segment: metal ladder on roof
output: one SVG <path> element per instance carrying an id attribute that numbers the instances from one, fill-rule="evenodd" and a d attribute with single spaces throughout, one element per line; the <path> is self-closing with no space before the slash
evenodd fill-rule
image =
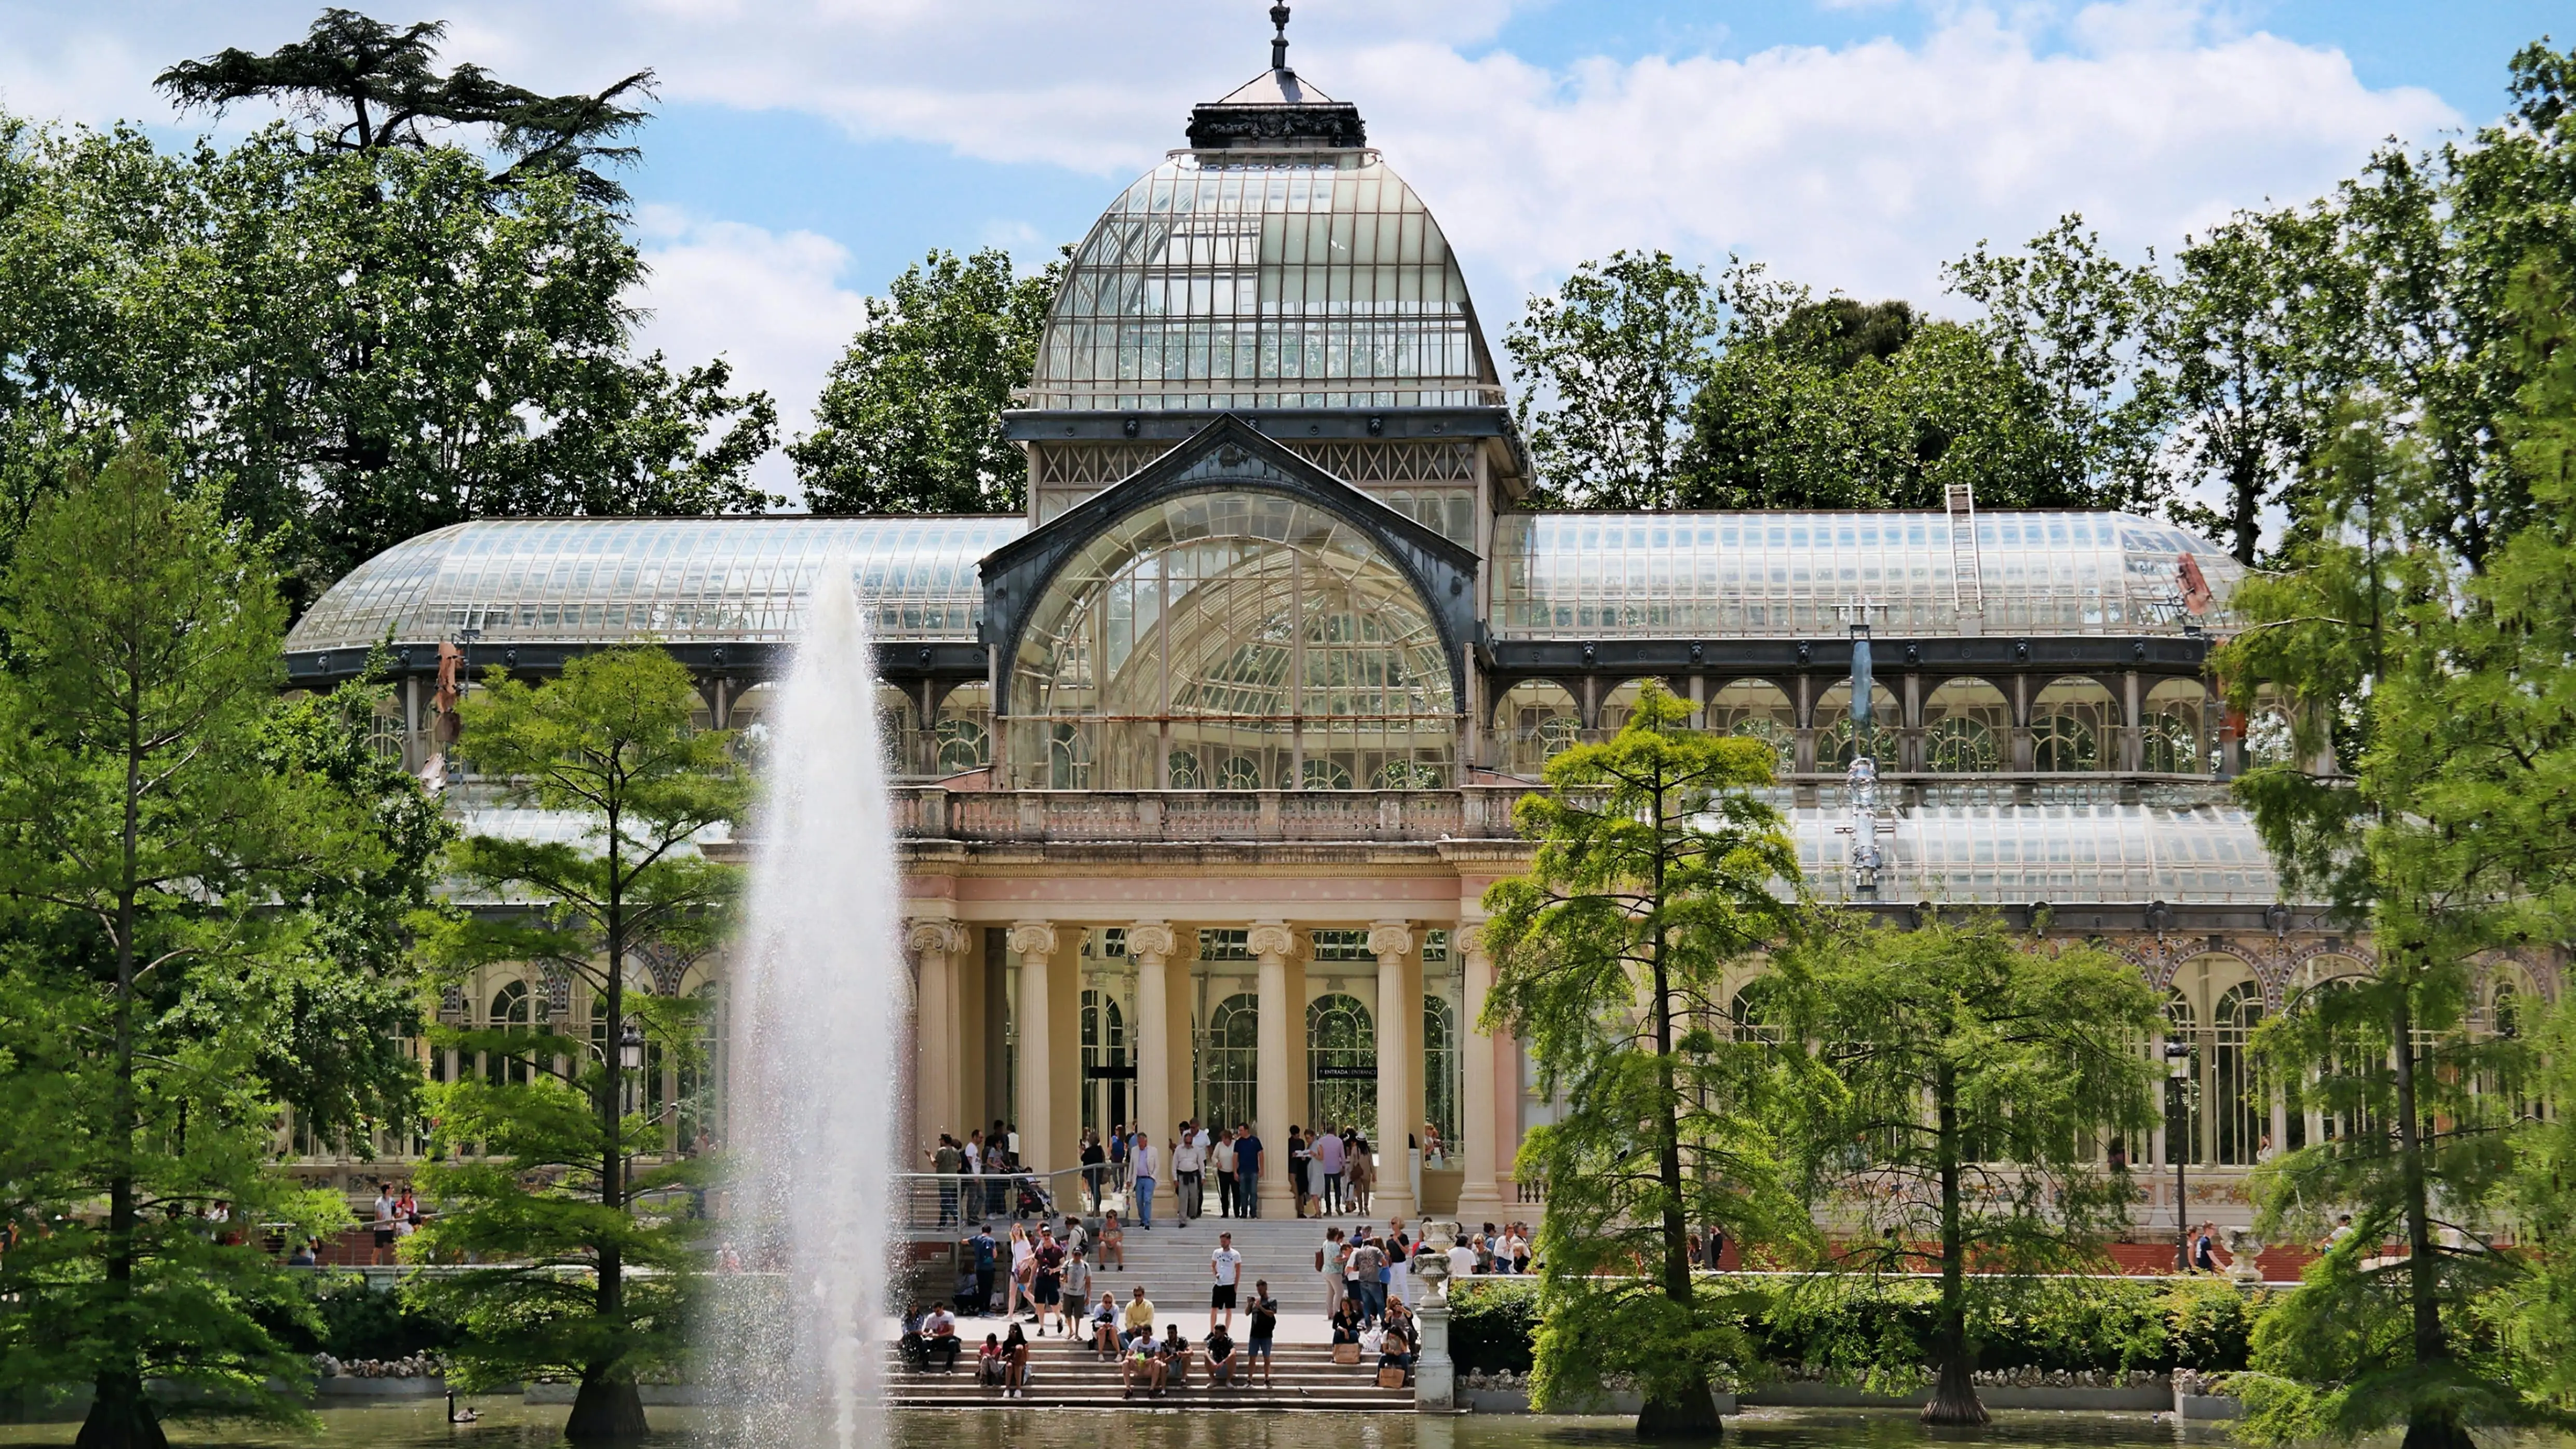
<path id="1" fill-rule="evenodd" d="M 1978 548 L 1972 484 L 1960 483 L 1948 485 L 1945 495 L 1952 559 L 1952 600 L 1959 632 L 1965 635 L 1981 634 L 1983 606 L 1980 557 Z"/>

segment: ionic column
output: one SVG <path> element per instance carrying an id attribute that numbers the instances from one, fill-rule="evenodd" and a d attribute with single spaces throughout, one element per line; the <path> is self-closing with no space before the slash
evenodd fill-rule
<path id="1" fill-rule="evenodd" d="M 1171 1076 L 1174 1060 L 1170 1030 L 1166 962 L 1176 947 L 1175 934 L 1163 921 L 1140 921 L 1126 928 L 1126 950 L 1137 969 L 1138 1032 L 1132 1056 L 1137 1065 L 1137 1117 L 1161 1141 L 1176 1120 L 1171 1102 Z"/>
<path id="2" fill-rule="evenodd" d="M 1287 1128 L 1290 1113 L 1289 1086 L 1292 1022 L 1302 1022 L 1302 1014 L 1293 1012 L 1288 998 L 1287 961 L 1296 948 L 1294 935 L 1283 922 L 1261 922 L 1249 929 L 1246 946 L 1258 958 L 1256 1102 L 1260 1116 L 1254 1128 L 1264 1147 L 1257 1201 L 1264 1216 L 1287 1217 L 1293 1215 L 1295 1200 L 1288 1176 Z"/>
<path id="3" fill-rule="evenodd" d="M 1017 1062 L 1014 1107 L 1023 1163 L 1028 1170 L 1041 1173 L 1052 1170 L 1052 1081 L 1049 965 L 1059 942 L 1055 926 L 1044 922 L 1015 923 L 1008 936 L 1008 948 L 1019 964 L 1016 1003 Z"/>
<path id="4" fill-rule="evenodd" d="M 953 1012 L 955 959 L 966 943 L 963 931 L 953 922 L 941 919 L 914 920 L 907 934 L 907 945 L 917 961 L 915 1004 L 915 1097 L 917 1146 L 925 1150 L 935 1147 L 940 1132 L 954 1132 L 962 1138 L 966 1126 L 960 1120 L 958 1079 L 959 1033 Z M 914 1157 L 903 1170 L 927 1171 L 926 1158 Z"/>
<path id="5" fill-rule="evenodd" d="M 1456 946 L 1463 951 L 1464 1008 L 1461 1025 L 1464 1047 L 1464 1093 L 1461 1152 L 1463 1174 L 1458 1209 L 1459 1221 L 1470 1225 L 1502 1217 L 1503 1199 L 1499 1189 L 1500 1147 L 1495 1042 L 1479 1025 L 1493 984 L 1493 963 L 1483 948 L 1481 927 L 1466 927 L 1457 932 Z"/>
<path id="6" fill-rule="evenodd" d="M 1408 1143 L 1415 1122 L 1409 1075 L 1415 1068 L 1417 1054 L 1408 1048 L 1422 1008 L 1408 987 L 1405 959 L 1413 951 L 1414 937 L 1406 921 L 1373 921 L 1367 944 L 1377 959 L 1377 1025 L 1376 1034 L 1379 1162 L 1372 1208 L 1380 1217 L 1416 1217 Z"/>

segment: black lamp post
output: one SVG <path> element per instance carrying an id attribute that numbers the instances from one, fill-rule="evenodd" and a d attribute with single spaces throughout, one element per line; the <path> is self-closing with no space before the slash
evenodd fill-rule
<path id="1" fill-rule="evenodd" d="M 2190 1154 L 2190 1106 L 2193 1087 L 2191 1062 L 2192 1048 L 2187 1041 L 2168 1039 L 2163 1048 L 2174 1105 L 2166 1136 L 2167 1151 L 2172 1158 L 2176 1174 L 2177 1270 L 2188 1273 L 2191 1269 L 2190 1230 L 2187 1218 L 2187 1161 Z"/>

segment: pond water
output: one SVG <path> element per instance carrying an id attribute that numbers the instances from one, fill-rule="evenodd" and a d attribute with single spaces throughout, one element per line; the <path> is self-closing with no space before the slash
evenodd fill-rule
<path id="1" fill-rule="evenodd" d="M 1395 1414 L 1320 1415 L 1088 1410 L 895 1412 L 887 1449 L 1100 1449 L 1106 1419 L 1115 1416 L 1118 1449 L 1484 1449 L 1605 1449 L 1636 1444 L 1629 1420 L 1492 1415 L 1426 1418 Z M 1975 1431 L 1927 1429 L 1906 1412 L 1752 1411 L 1727 1420 L 1727 1441 L 1740 1449 L 1898 1449 L 1971 1443 L 2013 1449 L 2168 1449 L 2178 1444 L 2226 1444 L 2223 1429 L 2166 1425 L 2147 1415 L 2002 1411 L 1991 1426 Z M 390 1406 L 325 1410 L 321 1437 L 230 1426 L 172 1425 L 173 1446 L 235 1446 L 283 1449 L 555 1449 L 565 1409 L 489 1403 L 475 1425 L 449 1425 L 443 1402 L 432 1400 Z M 659 1408 L 648 1411 L 657 1431 L 648 1449 L 712 1449 L 694 1410 Z M 0 1426 L 0 1446 L 69 1446 L 78 1425 Z"/>

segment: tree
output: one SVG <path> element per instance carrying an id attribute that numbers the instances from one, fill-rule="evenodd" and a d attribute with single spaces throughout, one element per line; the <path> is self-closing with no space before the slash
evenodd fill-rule
<path id="1" fill-rule="evenodd" d="M 2031 384 L 2031 403 L 2045 432 L 2063 451 L 2054 468 L 2073 494 L 2099 500 L 2095 506 L 2138 509 L 2164 504 L 2171 488 L 2157 457 L 2169 417 L 2169 381 L 2146 362 L 2145 345 L 2167 305 L 2166 289 L 2149 262 L 2129 265 L 2103 254 L 2099 236 L 2070 214 L 2018 254 L 1991 254 L 1982 240 L 1972 253 L 1943 269 L 1952 289 L 1985 309 L 1976 327 L 1999 358 Z"/>
<path id="2" fill-rule="evenodd" d="M 886 297 L 869 297 L 862 326 L 831 371 L 816 406 L 814 430 L 787 446 L 811 510 L 836 513 L 1017 512 L 1024 506 L 1027 459 L 1003 436 L 1001 413 L 1033 374 L 1041 331 L 1063 274 L 1060 261 L 1028 277 L 1015 277 L 1008 252 L 989 247 L 964 258 L 938 248 L 894 280 Z"/>
<path id="3" fill-rule="evenodd" d="M 581 1380 L 565 1433 L 576 1440 L 628 1438 L 645 1431 L 638 1376 L 673 1366 L 683 1346 L 682 1305 L 694 1225 L 650 1201 L 657 1191 L 698 1181 L 704 1162 L 680 1161 L 628 1178 L 628 1158 L 659 1145 L 659 1129 L 635 1114 L 618 1044 L 630 1019 L 669 1052 L 695 1048 L 690 1003 L 657 997 L 630 978 L 641 951 L 704 952 L 722 929 L 739 873 L 697 851 L 704 831 L 740 816 L 748 790 L 725 733 L 693 727 L 698 698 L 687 671 L 658 647 L 611 649 L 571 661 L 552 683 L 533 687 L 496 668 L 463 704 L 459 752 L 484 777 L 505 781 L 516 804 L 579 814 L 589 827 L 579 842 L 470 835 L 453 852 L 455 874 L 505 900 L 531 902 L 524 911 L 459 916 L 431 939 L 432 957 L 452 976 L 494 963 L 539 964 L 586 984 L 603 1036 L 594 1044 L 558 1029 L 535 1033 L 441 1031 L 436 1039 L 493 1063 L 486 1076 L 435 1089 L 438 1162 L 421 1175 L 441 1210 L 411 1251 L 497 1265 L 413 1284 L 418 1299 L 464 1317 L 475 1337 L 454 1356 L 470 1382 L 570 1373 Z"/>
<path id="4" fill-rule="evenodd" d="M 346 735 L 349 721 L 277 709 L 284 612 L 262 555 L 221 524 L 206 500 L 174 494 L 157 459 L 135 446 L 32 510 L 0 611 L 13 667 L 0 678 L 0 880 L 17 913 L 0 948 L 1 1197 L 22 1240 L 0 1259 L 0 1386 L 38 1389 L 86 1379 L 97 1395 L 78 1442 L 103 1449 L 165 1443 L 146 1380 L 173 1381 L 205 1392 L 204 1408 L 294 1418 L 296 1402 L 278 1387 L 303 1375 L 270 1330 L 307 1312 L 249 1224 L 314 1231 L 347 1218 L 335 1194 L 303 1192 L 268 1166 L 284 1086 L 317 1104 L 326 1123 L 405 1098 L 374 1044 L 308 1039 L 318 1057 L 279 1081 L 301 1003 L 382 1000 L 351 968 L 384 902 L 412 900 L 425 888 L 413 816 L 367 770 L 337 770 L 322 729 Z M 365 1006 L 340 1018 L 399 1025 Z"/>
<path id="5" fill-rule="evenodd" d="M 494 179 L 504 185 L 544 172 L 568 176 L 585 200 L 622 205 L 627 194 L 590 163 L 631 164 L 639 152 L 617 139 L 640 127 L 647 113 L 620 102 L 623 97 L 651 98 L 654 73 L 639 70 L 595 95 L 545 96 L 496 80 L 478 66 L 461 65 L 443 77 L 432 69 L 446 22 L 420 22 L 398 29 L 347 9 L 325 8 L 305 38 L 262 56 L 236 48 L 167 68 L 154 82 L 183 109 L 205 108 L 218 115 L 243 101 L 264 100 L 295 108 L 322 128 L 310 137 L 317 150 L 362 152 L 401 147 L 423 152 L 433 148 L 430 128 L 483 127 L 494 149 L 512 160 Z M 347 119 L 333 126 L 332 107 L 346 108 Z"/>
<path id="6" fill-rule="evenodd" d="M 2549 1160 L 2515 1105 L 2531 1065 L 2526 1041 L 2475 1026 L 2483 965 L 2533 935 L 2564 939 L 2576 779 L 2576 683 L 2561 642 L 2576 621 L 2565 443 L 2576 384 L 2565 355 L 2567 295 L 2545 266 L 2529 270 L 2517 295 L 2534 382 L 2522 390 L 2522 416 L 2496 418 L 2535 507 L 2523 527 L 2483 542 L 2476 562 L 2457 550 L 2454 494 L 2434 449 L 2389 424 L 2368 401 L 2352 406 L 2308 482 L 2309 510 L 2278 574 L 2250 582 L 2239 598 L 2249 627 L 2218 654 L 2234 705 L 2286 701 L 2295 758 L 2249 770 L 2238 784 L 2291 887 L 2329 901 L 2336 919 L 2370 931 L 2375 953 L 2368 972 L 2307 993 L 2263 1029 L 2257 1048 L 2282 1071 L 2314 1074 L 2311 1094 L 2345 1129 L 2278 1159 L 2255 1179 L 2264 1231 L 2315 1231 L 2327 1203 L 2349 1209 L 2354 1224 L 2264 1325 L 2246 1388 L 2252 1432 L 2273 1441 L 2324 1436 L 2346 1441 L 2400 1423 L 2413 1449 L 2460 1449 L 2475 1428 L 2533 1423 L 2549 1413 L 2523 1386 L 2527 1365 L 2490 1325 L 2550 1255 L 2497 1251 L 2519 1145 Z M 2531 1219 L 2546 1234 L 2559 1230 L 2545 1211 Z"/>
<path id="7" fill-rule="evenodd" d="M 2156 996 L 2132 965 L 2090 945 L 2052 946 L 2016 939 L 1992 919 L 1959 926 L 1935 921 L 1907 931 L 1853 925 L 1783 954 L 1778 975 L 1792 1040 L 1807 1042 L 1841 1089 L 1819 1097 L 1805 1139 L 1808 1178 L 1834 1220 L 1860 1226 L 1832 1261 L 1845 1270 L 1906 1273 L 1927 1264 L 1941 1275 L 1935 1330 L 1937 1380 L 1922 1417 L 1929 1424 L 1980 1424 L 1988 1420 L 1973 1383 L 1977 1348 L 1969 1332 L 1969 1274 L 1995 1275 L 2006 1288 L 2031 1275 L 2099 1265 L 2101 1244 L 2124 1219 L 2135 1190 L 2122 1174 L 2096 1165 L 2101 1135 L 2141 1132 L 2154 1121 L 2153 1072 L 2141 1049 L 2157 1020 Z"/>
<path id="8" fill-rule="evenodd" d="M 1542 498 L 1551 505 L 1636 510 L 1676 506 L 1676 478 L 1688 434 L 1685 415 L 1707 376 L 1722 318 L 1719 299 L 1699 269 L 1680 266 L 1666 253 L 1621 251 L 1600 262 L 1585 262 L 1551 295 L 1537 295 L 1505 336 L 1520 396 L 1515 408 L 1535 461 Z"/>
<path id="9" fill-rule="evenodd" d="M 1719 1361 L 1744 1362 L 1740 1331 L 1727 1303 L 1695 1285 L 1687 1240 L 1694 1226 L 1718 1226 L 1738 1241 L 1794 1245 L 1807 1221 L 1782 1171 L 1767 1120 L 1784 1094 L 1767 1050 L 1711 1029 L 1727 1015 L 1719 990 L 1728 967 L 1793 936 L 1801 908 L 1775 891 L 1799 873 L 1777 813 L 1752 792 L 1771 780 L 1772 754 L 1763 742 L 1690 732 L 1687 704 L 1650 685 L 1614 740 L 1571 748 L 1547 762 L 1546 789 L 1522 800 L 1515 823 L 1535 845 L 1531 869 L 1488 888 L 1485 940 L 1498 968 L 1481 1027 L 1512 1032 L 1534 1058 L 1541 1091 L 1567 1104 L 1558 1119 L 1526 1136 L 1516 1171 L 1549 1186 L 1538 1251 L 1547 1310 L 1534 1389 L 1539 1403 L 1580 1403 L 1607 1373 L 1632 1373 L 1645 1391 L 1641 1435 L 1706 1435 L 1716 1428 L 1710 1376 Z"/>
<path id="10" fill-rule="evenodd" d="M 2308 459 L 2320 445 L 2339 399 L 2360 373 L 2340 340 L 2360 330 L 2367 281 L 2346 263 L 2337 212 L 2321 204 L 2310 209 L 2240 214 L 2182 248 L 2168 306 L 2152 323 L 2150 347 L 2170 372 L 2177 445 L 2187 463 L 2221 487 L 2219 508 L 2186 507 L 2190 522 L 2226 536 L 2232 554 L 2248 566 L 2256 562 L 2266 517 L 2281 506 L 2300 513 L 2294 491 Z"/>

